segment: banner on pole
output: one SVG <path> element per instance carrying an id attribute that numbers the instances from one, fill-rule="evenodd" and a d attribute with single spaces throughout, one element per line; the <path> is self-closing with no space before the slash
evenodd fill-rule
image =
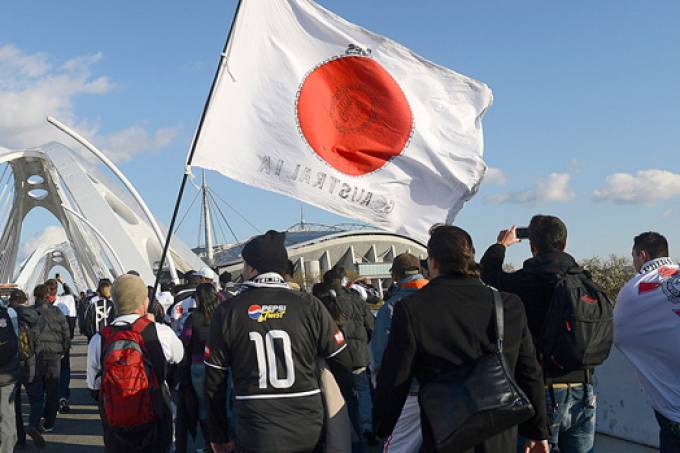
<path id="1" fill-rule="evenodd" d="M 192 165 L 215 170 L 243 183 L 290 196 L 335 213 L 425 241 L 430 225 L 440 222 L 452 222 L 462 207 L 476 192 L 484 174 L 482 116 L 493 100 L 491 91 L 485 84 L 429 62 L 398 43 L 348 22 L 310 0 L 243 0 L 233 33 L 201 130 L 197 134 Z"/>

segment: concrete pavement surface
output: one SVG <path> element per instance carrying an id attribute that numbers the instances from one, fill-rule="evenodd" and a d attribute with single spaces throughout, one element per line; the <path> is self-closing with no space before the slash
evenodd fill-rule
<path id="1" fill-rule="evenodd" d="M 104 452 L 102 430 L 97 405 L 90 397 L 86 384 L 86 361 L 87 347 L 86 338 L 82 336 L 76 336 L 73 342 L 73 347 L 71 351 L 71 411 L 67 414 L 59 414 L 53 433 L 44 434 L 47 445 L 43 451 L 53 452 L 86 453 Z M 29 410 L 28 399 L 25 395 L 22 397 L 24 420 L 27 424 Z M 27 438 L 27 447 L 23 451 L 40 451 L 33 444 L 29 436 Z"/>

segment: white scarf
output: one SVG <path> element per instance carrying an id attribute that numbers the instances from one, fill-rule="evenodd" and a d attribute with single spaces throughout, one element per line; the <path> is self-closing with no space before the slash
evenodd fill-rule
<path id="1" fill-rule="evenodd" d="M 241 291 L 243 291 L 254 288 L 278 288 L 291 289 L 282 276 L 277 273 L 271 272 L 258 275 L 251 280 L 244 282 L 241 287 Z"/>
<path id="2" fill-rule="evenodd" d="M 646 274 L 650 272 L 658 269 L 663 266 L 672 266 L 675 264 L 672 259 L 667 257 L 662 257 L 664 258 L 659 258 L 649 261 L 642 266 L 638 274 Z"/>

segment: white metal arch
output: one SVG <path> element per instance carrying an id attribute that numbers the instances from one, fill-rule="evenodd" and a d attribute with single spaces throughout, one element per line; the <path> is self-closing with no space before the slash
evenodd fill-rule
<path id="1" fill-rule="evenodd" d="M 0 220 L 0 228 L 5 225 L 0 234 L 0 282 L 12 282 L 18 278 L 16 270 L 23 221 L 32 209 L 41 207 L 52 213 L 63 226 L 77 266 L 71 263 L 72 267 L 82 269 L 84 286 L 93 287 L 100 278 L 112 278 L 118 273 L 133 269 L 137 270 L 148 284 L 152 284 L 161 250 L 156 233 L 137 203 L 126 190 L 81 155 L 58 143 L 51 143 L 38 148 L 19 151 L 0 148 L 0 163 L 7 163 L 11 168 L 13 179 L 11 207 L 6 218 Z M 198 268 L 203 265 L 202 261 L 178 240 L 173 240 L 171 249 L 172 257 L 180 272 Z M 30 196 L 35 189 L 44 190 L 41 197 Z M 84 228 L 83 219 L 88 226 Z"/>

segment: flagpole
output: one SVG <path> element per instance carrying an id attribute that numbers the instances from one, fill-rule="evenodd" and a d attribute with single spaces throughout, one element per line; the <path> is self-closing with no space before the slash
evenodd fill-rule
<path id="1" fill-rule="evenodd" d="M 156 294 L 159 285 L 161 273 L 169 250 L 172 235 L 179 211 L 183 195 L 190 172 L 190 166 L 194 156 L 197 144 L 213 94 L 226 59 L 229 45 L 234 31 L 235 25 L 243 0 L 239 0 L 234 15 L 230 28 L 212 84 L 200 118 L 199 124 L 185 165 L 185 171 L 182 178 L 171 221 L 169 226 L 156 277 L 152 294 Z"/>

